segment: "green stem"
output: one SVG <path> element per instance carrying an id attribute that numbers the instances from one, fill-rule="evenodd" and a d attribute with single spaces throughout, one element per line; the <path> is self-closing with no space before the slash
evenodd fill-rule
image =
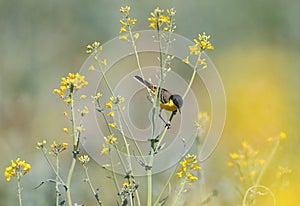
<path id="1" fill-rule="evenodd" d="M 168 179 L 160 193 L 153 205 L 156 206 L 159 202 L 164 192 L 170 183 L 170 182 L 172 178 L 176 172 L 178 168 L 178 167 L 177 165 L 171 174 L 170 174 Z"/>
<path id="2" fill-rule="evenodd" d="M 99 197 L 94 188 L 90 180 L 89 173 L 88 175 L 88 170 L 87 166 L 83 165 L 85 172 L 86 177 L 86 181 L 88 184 L 90 188 L 90 189 L 94 196 L 97 202 L 100 206 L 102 206 L 102 202 L 100 201 Z"/>
<path id="3" fill-rule="evenodd" d="M 58 185 L 59 177 L 59 155 L 57 155 L 56 158 L 56 169 L 57 173 L 56 178 L 56 188 L 55 186 L 56 190 L 56 206 L 59 206 L 59 195 L 60 193 Z"/>
<path id="4" fill-rule="evenodd" d="M 67 202 L 68 206 L 72 206 L 72 200 L 71 198 L 70 187 L 72 175 L 75 167 L 76 161 L 76 157 L 75 159 L 73 156 L 72 161 L 69 171 L 67 179 L 67 184 L 66 182 L 67 187 L 66 196 L 67 198 Z"/>
<path id="5" fill-rule="evenodd" d="M 22 202 L 21 191 L 21 183 L 20 185 L 21 178 L 19 172 L 17 175 L 17 180 L 18 194 L 19 206 L 22 206 Z"/>
<path id="6" fill-rule="evenodd" d="M 147 194 L 147 206 L 151 206 L 152 204 L 152 169 L 148 169 L 147 172 L 147 183 L 148 187 Z"/>
<path id="7" fill-rule="evenodd" d="M 277 150 L 280 144 L 280 140 L 277 140 L 276 144 L 268 158 L 265 165 L 264 166 L 261 171 L 256 181 L 255 185 L 259 185 L 262 178 L 268 166 L 272 160 L 273 156 L 274 157 Z"/>
<path id="8" fill-rule="evenodd" d="M 73 139 L 73 156 L 71 165 L 68 173 L 66 185 L 67 186 L 67 190 L 66 193 L 68 206 L 72 206 L 72 202 L 70 188 L 71 181 L 74 170 L 76 163 L 77 156 L 78 150 L 79 137 L 77 137 L 76 125 L 75 120 L 74 108 L 74 104 L 73 93 L 70 94 L 71 102 L 71 110 L 72 120 L 71 118 L 72 123 Z"/>
<path id="9" fill-rule="evenodd" d="M 193 82 L 194 82 L 194 80 L 196 73 L 198 64 L 198 60 L 200 59 L 202 52 L 200 52 L 198 56 L 197 61 L 194 66 L 193 71 L 193 73 L 191 79 L 187 88 L 183 96 L 183 100 L 185 98 L 191 87 Z"/>
<path id="10" fill-rule="evenodd" d="M 118 118 L 120 130 L 122 135 L 126 150 L 126 152 L 129 159 L 130 157 L 129 145 L 125 136 L 124 133 L 120 117 L 122 115 L 118 115 Z M 129 171 L 132 172 L 132 168 L 131 161 L 126 162 L 128 163 L 129 167 Z M 117 151 L 119 152 L 118 149 Z M 128 172 L 127 170 L 126 172 Z"/>
<path id="11" fill-rule="evenodd" d="M 65 187 L 66 185 L 58 173 L 58 170 L 57 172 L 53 165 L 50 161 L 47 155 L 46 151 L 42 151 L 43 155 L 47 162 L 50 167 L 55 174 L 57 178 L 58 176 L 58 178 L 62 185 L 63 184 Z"/>
<path id="12" fill-rule="evenodd" d="M 116 191 L 119 192 L 119 189 L 120 187 L 117 180 L 116 174 L 114 170 L 113 162 L 112 161 L 111 154 L 109 154 L 110 161 L 111 169 L 112 174 L 115 187 L 116 187 Z M 119 195 L 120 199 L 121 201 L 121 198 Z"/>
<path id="13" fill-rule="evenodd" d="M 137 190 L 135 190 L 136 197 L 138 206 L 142 206 L 141 205 L 139 194 Z"/>
<path id="14" fill-rule="evenodd" d="M 120 105 L 117 106 L 118 110 L 118 113 L 119 111 L 122 121 L 123 122 L 124 122 L 126 127 L 128 130 L 139 153 L 143 160 L 145 161 L 143 154 L 137 143 L 135 138 L 134 138 L 133 134 L 126 121 L 125 120 L 122 110 L 120 107 Z M 110 92 L 113 97 L 116 97 L 116 95 L 115 95 L 113 90 L 105 74 L 102 69 L 101 69 L 100 70 L 100 71 Z M 97 62 L 97 63 L 100 68 L 101 68 L 101 65 L 101 64 L 98 59 Z"/>
<path id="15" fill-rule="evenodd" d="M 155 148 L 160 148 L 159 147 L 160 145 L 165 136 L 168 129 L 168 127 L 165 127 L 163 132 L 157 144 L 154 148 L 151 148 L 150 159 L 148 165 L 147 173 L 148 191 L 147 195 L 148 197 L 147 206 L 151 206 L 152 204 L 152 168 L 154 159 L 155 151 L 156 153 Z M 172 119 L 173 115 L 173 112 L 172 115 L 170 119 Z"/>
<path id="16" fill-rule="evenodd" d="M 183 182 L 181 184 L 180 190 L 179 190 L 173 203 L 172 206 L 175 206 L 177 203 L 180 196 L 183 191 L 184 188 L 187 181 L 186 177 Z"/>
<path id="17" fill-rule="evenodd" d="M 113 145 L 116 150 L 117 156 L 118 154 L 118 158 L 120 159 L 122 167 L 125 173 L 127 173 L 128 172 L 125 164 L 122 158 L 119 150 L 116 144 Z"/>
<path id="18" fill-rule="evenodd" d="M 152 133 L 152 139 L 155 139 L 156 133 L 156 120 L 158 115 L 156 114 L 159 106 L 161 89 L 162 89 L 163 77 L 164 76 L 163 72 L 163 68 L 166 64 L 166 60 L 163 60 L 162 47 L 160 30 L 158 24 L 157 26 L 158 40 L 159 44 L 160 62 L 160 77 L 157 91 L 156 92 L 154 99 L 153 106 L 152 111 L 153 109 L 152 116 L 152 128 L 153 126 Z M 165 127 L 163 133 L 162 133 L 158 142 L 155 147 L 156 148 L 151 148 L 150 159 L 148 165 L 147 175 L 148 189 L 148 197 L 147 206 L 151 206 L 152 202 L 152 169 L 154 158 L 155 153 L 154 149 L 159 147 L 163 140 L 165 136 L 168 129 L 168 127 Z M 166 54 L 168 51 L 170 40 L 170 35 L 168 40 Z M 169 121 L 171 121 L 173 117 L 174 113 L 172 113 L 172 114 Z"/>
<path id="19" fill-rule="evenodd" d="M 143 79 L 144 79 L 144 77 L 141 66 L 139 57 L 136 47 L 135 40 L 133 36 L 132 29 L 129 25 L 128 28 L 128 29 L 130 36 L 131 40 L 133 49 L 134 49 L 134 53 L 136 58 L 138 68 Z M 150 91 L 148 91 L 149 93 L 150 96 Z"/>

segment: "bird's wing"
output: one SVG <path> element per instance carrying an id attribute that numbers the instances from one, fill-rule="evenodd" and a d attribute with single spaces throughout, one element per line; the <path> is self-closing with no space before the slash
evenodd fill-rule
<path id="1" fill-rule="evenodd" d="M 168 103 L 170 100 L 171 94 L 168 90 L 164 89 L 161 90 L 161 94 L 160 99 L 161 97 L 160 101 L 164 104 Z"/>

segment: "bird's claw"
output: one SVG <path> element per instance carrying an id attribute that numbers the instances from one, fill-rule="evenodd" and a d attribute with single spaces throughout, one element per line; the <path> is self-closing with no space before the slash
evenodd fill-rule
<path id="1" fill-rule="evenodd" d="M 171 124 L 170 123 L 166 123 L 165 127 L 168 129 L 172 128 L 171 127 Z"/>

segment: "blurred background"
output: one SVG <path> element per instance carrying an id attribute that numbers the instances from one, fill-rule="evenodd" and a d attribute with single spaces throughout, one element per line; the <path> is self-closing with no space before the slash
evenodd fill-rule
<path id="1" fill-rule="evenodd" d="M 62 127 L 68 124 L 61 114 L 65 106 L 51 91 L 60 84 L 60 78 L 70 72 L 77 72 L 86 59 L 85 46 L 96 40 L 105 43 L 119 34 L 120 6 L 130 5 L 132 9 L 131 16 L 139 19 L 135 30 L 148 29 L 147 19 L 151 11 L 158 6 L 162 8 L 175 8 L 177 12 L 176 18 L 177 26 L 176 33 L 192 39 L 204 31 L 212 35 L 212 40 L 215 50 L 209 53 L 221 76 L 226 91 L 227 103 L 227 119 L 222 138 L 215 152 L 208 161 L 204 163 L 206 191 L 218 190 L 218 195 L 207 205 L 237 205 L 241 203 L 240 198 L 235 188 L 240 184 L 238 179 L 227 165 L 230 152 L 238 151 L 243 140 L 247 141 L 262 153 L 268 154 L 273 147 L 265 140 L 271 136 L 276 136 L 282 131 L 286 132 L 287 138 L 280 146 L 262 183 L 272 188 L 276 178 L 276 173 L 279 165 L 291 168 L 292 172 L 284 185 L 276 189 L 277 205 L 295 205 L 300 188 L 299 146 L 300 99 L 299 91 L 300 87 L 300 36 L 299 15 L 300 1 L 294 0 L 285 1 L 277 0 L 252 1 L 218 0 L 183 0 L 115 1 L 105 0 L 71 1 L 47 0 L 34 1 L 0 0 L 0 153 L 1 157 L 0 193 L 1 205 L 17 205 L 15 179 L 8 183 L 3 174 L 11 159 L 21 157 L 31 164 L 32 170 L 23 180 L 23 197 L 24 205 L 54 205 L 54 185 L 48 184 L 36 190 L 31 190 L 42 181 L 54 177 L 39 151 L 35 149 L 36 142 L 46 138 L 50 142 L 55 139 L 70 143 L 69 138 L 62 132 Z M 99 165 L 91 163 L 90 168 L 92 179 L 101 189 L 104 201 L 107 205 L 116 204 L 110 190 L 111 180 L 105 177 L 109 174 L 102 170 Z M 83 172 L 79 164 L 73 179 L 74 188 L 74 201 L 87 205 L 96 205 L 87 185 L 83 183 Z M 196 188 L 189 196 L 189 202 L 184 205 L 196 205 L 199 191 L 203 192 L 202 188 Z M 63 169 L 69 166 L 69 153 L 62 156 Z M 140 180 L 142 186 L 144 180 Z M 140 188 L 145 189 L 145 185 Z"/>

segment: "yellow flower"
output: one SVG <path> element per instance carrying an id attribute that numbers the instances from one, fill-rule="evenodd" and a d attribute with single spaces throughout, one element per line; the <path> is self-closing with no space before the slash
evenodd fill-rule
<path id="1" fill-rule="evenodd" d="M 201 170 L 201 167 L 196 164 L 192 164 L 191 168 L 194 170 Z"/>
<path id="2" fill-rule="evenodd" d="M 279 137 L 281 138 L 279 139 L 283 139 L 282 140 L 287 138 L 287 136 L 285 132 L 280 132 Z"/>
<path id="3" fill-rule="evenodd" d="M 119 34 L 120 33 L 122 33 L 127 31 L 125 27 L 121 27 L 120 30 Z"/>
<path id="4" fill-rule="evenodd" d="M 107 154 L 109 150 L 109 149 L 104 143 L 102 146 L 101 154 Z"/>
<path id="5" fill-rule="evenodd" d="M 183 176 L 183 171 L 179 171 L 181 172 L 177 172 L 176 175 L 178 178 L 182 178 Z"/>
<path id="6" fill-rule="evenodd" d="M 260 158 L 259 163 L 262 165 L 264 165 L 266 161 L 267 160 L 261 159 Z"/>
<path id="7" fill-rule="evenodd" d="M 6 168 L 4 172 L 4 174 L 6 178 L 7 181 L 10 181 L 12 176 L 15 177 L 21 177 L 29 172 L 31 168 L 31 165 L 29 164 L 24 160 L 21 161 L 20 158 L 17 158 L 16 161 L 11 160 L 11 165 Z"/>
<path id="8" fill-rule="evenodd" d="M 164 31 L 168 31 L 173 32 L 176 27 L 174 23 L 171 22 L 171 18 L 175 15 L 175 10 L 173 9 L 168 9 L 166 13 L 165 12 L 164 10 L 157 7 L 154 11 L 150 13 L 151 18 L 150 16 L 148 19 L 150 23 L 149 27 L 153 29 L 159 29 L 163 24 L 165 25 L 163 29 Z"/>
<path id="9" fill-rule="evenodd" d="M 54 89 L 53 92 L 59 94 L 61 98 L 62 97 L 64 96 L 64 92 L 63 91 L 58 89 Z"/>
<path id="10" fill-rule="evenodd" d="M 104 137 L 104 138 L 107 143 L 112 145 L 114 143 L 117 141 L 117 138 L 111 135 L 110 135 L 106 137 Z"/>
<path id="11" fill-rule="evenodd" d="M 137 20 L 135 19 L 128 18 L 127 20 L 129 24 L 130 22 L 133 26 L 135 24 Z"/>
<path id="12" fill-rule="evenodd" d="M 192 183 L 197 180 L 198 180 L 198 177 L 194 176 L 189 172 L 187 174 L 188 181 L 189 179 L 191 183 Z"/>
<path id="13" fill-rule="evenodd" d="M 95 68 L 93 65 L 91 65 L 88 70 L 92 71 L 96 69 Z"/>
<path id="14" fill-rule="evenodd" d="M 35 148 L 39 149 L 43 149 L 47 142 L 46 141 L 46 140 L 41 141 L 43 142 L 37 142 L 37 147 Z"/>
<path id="15" fill-rule="evenodd" d="M 187 64 L 190 64 L 189 60 L 189 56 L 188 56 L 181 61 Z"/>
<path id="16" fill-rule="evenodd" d="M 101 96 L 102 98 L 102 95 L 99 91 L 95 96 L 91 96 L 91 98 L 96 100 L 100 99 Z"/>
<path id="17" fill-rule="evenodd" d="M 197 41 L 197 40 L 195 41 L 197 45 L 199 45 L 202 50 L 213 50 L 214 48 L 209 41 L 210 37 L 210 35 L 206 35 L 206 34 L 204 31 L 202 35 L 200 34 L 198 34 L 198 39 L 200 42 Z"/>
<path id="18" fill-rule="evenodd" d="M 79 109 L 79 111 L 82 117 L 83 116 L 85 115 L 88 114 L 89 110 L 87 106 L 84 106 L 83 110 L 80 111 Z"/>
<path id="19" fill-rule="evenodd" d="M 80 156 L 78 159 L 83 165 L 87 164 L 90 160 L 89 156 L 87 155 L 82 155 L 84 156 Z"/>
<path id="20" fill-rule="evenodd" d="M 197 165 L 198 160 L 197 159 L 196 155 L 192 155 L 188 154 L 189 155 L 186 155 L 183 161 L 179 162 L 180 166 L 181 165 L 178 169 L 178 171 L 176 174 L 177 177 L 179 178 L 186 177 L 190 185 L 197 180 L 198 180 L 198 177 L 197 177 L 192 174 L 192 170 L 193 171 L 201 170 L 201 167 Z"/>
<path id="21" fill-rule="evenodd" d="M 120 12 L 123 13 L 129 13 L 131 8 L 129 7 L 131 6 L 124 6 L 126 7 L 121 7 Z"/>
<path id="22" fill-rule="evenodd" d="M 86 78 L 78 73 L 74 74 L 73 73 L 69 73 L 66 77 L 61 78 L 61 82 L 60 89 L 54 89 L 53 92 L 58 94 L 67 104 L 71 103 L 72 99 L 71 98 L 71 93 L 73 93 L 78 90 L 86 86 L 89 83 L 84 79 Z M 65 96 L 65 91 L 68 90 L 69 92 L 67 96 Z"/>
<path id="23" fill-rule="evenodd" d="M 134 36 L 135 39 L 138 39 L 139 37 L 139 33 L 135 33 Z"/>
<path id="24" fill-rule="evenodd" d="M 30 171 L 31 167 L 31 165 L 29 164 L 24 164 L 26 163 L 23 164 L 24 168 L 24 172 L 26 173 Z"/>
<path id="25" fill-rule="evenodd" d="M 116 123 L 114 122 L 107 125 L 111 126 L 109 127 L 115 128 L 116 127 Z"/>
<path id="26" fill-rule="evenodd" d="M 130 183 L 131 182 L 127 181 L 123 183 L 124 187 L 129 187 Z"/>
<path id="27" fill-rule="evenodd" d="M 288 175 L 292 173 L 292 171 L 289 167 L 285 167 L 279 166 L 278 169 L 278 173 L 277 171 L 276 177 L 279 179 L 286 175 Z"/>
<path id="28" fill-rule="evenodd" d="M 244 141 L 243 140 L 242 145 L 243 149 L 248 150 L 249 149 L 249 145 L 248 142 Z"/>
<path id="29" fill-rule="evenodd" d="M 250 171 L 249 176 L 252 177 L 256 175 L 256 171 L 255 170 L 251 170 L 253 171 Z"/>
<path id="30" fill-rule="evenodd" d="M 119 21 L 121 25 L 126 26 L 127 26 L 127 23 L 122 20 Z"/>
<path id="31" fill-rule="evenodd" d="M 240 176 L 242 177 L 239 177 L 240 182 L 243 182 L 244 181 L 244 177 Z"/>
<path id="32" fill-rule="evenodd" d="M 112 108 L 112 101 L 111 101 L 107 103 L 106 103 L 105 107 L 108 108 Z"/>
<path id="33" fill-rule="evenodd" d="M 170 24 L 170 17 L 162 15 L 159 17 L 159 21 L 162 22 L 164 22 L 168 24 Z"/>
<path id="34" fill-rule="evenodd" d="M 87 48 L 86 53 L 88 54 L 95 53 L 99 50 L 100 51 L 102 50 L 101 43 L 96 41 L 94 42 L 90 45 L 87 45 L 86 48 Z"/>
<path id="35" fill-rule="evenodd" d="M 114 115 L 114 111 L 113 113 L 112 111 L 108 113 L 107 116 L 113 117 Z"/>
<path id="36" fill-rule="evenodd" d="M 236 160 L 240 157 L 239 156 L 237 153 L 230 153 L 230 155 L 231 159 Z"/>
<path id="37" fill-rule="evenodd" d="M 81 100 L 86 98 L 88 96 L 84 95 L 81 95 L 80 98 Z"/>
<path id="38" fill-rule="evenodd" d="M 123 35 L 118 37 L 120 38 L 118 39 L 123 40 L 127 40 L 128 39 L 128 35 Z"/>
<path id="39" fill-rule="evenodd" d="M 68 128 L 63 128 L 63 130 L 66 134 L 67 133 L 69 132 L 68 129 Z"/>
<path id="40" fill-rule="evenodd" d="M 233 165 L 233 163 L 231 162 L 227 162 L 227 166 L 230 167 L 234 166 Z"/>
<path id="41" fill-rule="evenodd" d="M 68 145 L 68 143 L 59 143 L 61 144 L 56 143 L 55 139 L 51 145 L 51 151 L 49 153 L 50 155 L 57 156 L 62 152 L 66 150 Z"/>
<path id="42" fill-rule="evenodd" d="M 67 104 L 71 103 L 72 99 L 71 101 L 71 97 L 70 99 L 69 97 L 65 99 L 65 101 Z"/>
<path id="43" fill-rule="evenodd" d="M 104 59 L 100 62 L 105 66 L 107 65 L 107 61 L 108 60 Z"/>
<path id="44" fill-rule="evenodd" d="M 190 52 L 190 54 L 199 55 L 200 53 L 200 51 L 197 45 L 191 45 L 193 46 L 189 46 Z"/>

